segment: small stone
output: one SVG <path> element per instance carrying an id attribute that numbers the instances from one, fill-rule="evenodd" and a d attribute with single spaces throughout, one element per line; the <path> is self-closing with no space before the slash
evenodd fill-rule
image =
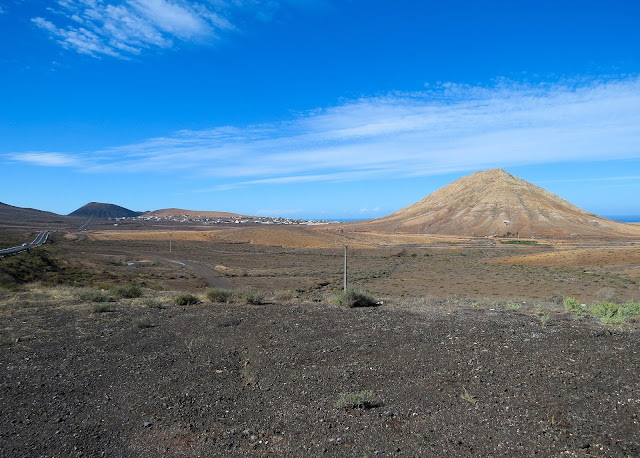
<path id="1" fill-rule="evenodd" d="M 253 442 L 254 441 L 258 439 L 259 438 L 255 435 L 251 435 L 250 438 Z"/>
<path id="2" fill-rule="evenodd" d="M 143 424 L 143 427 L 147 428 L 151 426 L 152 424 L 151 422 L 147 421 L 146 420 Z"/>

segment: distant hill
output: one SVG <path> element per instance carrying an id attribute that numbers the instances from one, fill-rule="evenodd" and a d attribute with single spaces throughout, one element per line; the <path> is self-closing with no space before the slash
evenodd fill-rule
<path id="1" fill-rule="evenodd" d="M 238 214 L 233 213 L 212 211 L 199 211 L 174 208 L 169 208 L 165 209 L 162 209 L 146 212 L 142 216 L 149 217 L 154 216 L 162 218 L 170 218 L 168 217 L 177 218 L 184 217 L 192 219 L 197 218 L 201 219 L 206 218 L 212 219 L 219 218 L 243 218 L 247 216 Z"/>
<path id="2" fill-rule="evenodd" d="M 622 223 L 606 219 L 585 211 L 540 187 L 514 176 L 501 169 L 480 171 L 461 178 L 438 190 L 416 203 L 387 216 L 378 219 L 348 224 L 351 229 L 368 230 L 384 232 L 437 234 L 479 236 L 500 236 L 511 234 L 523 237 L 557 237 L 590 236 L 605 237 L 640 236 L 640 228 L 636 225 Z"/>
<path id="3" fill-rule="evenodd" d="M 141 215 L 143 212 L 136 212 L 117 205 L 106 203 L 91 202 L 69 214 L 69 216 L 103 218 L 105 219 L 110 218 L 114 218 L 133 217 Z"/>
<path id="4" fill-rule="evenodd" d="M 44 229 L 57 228 L 62 228 L 75 225 L 78 222 L 73 218 L 50 212 L 29 208 L 17 207 L 2 203 L 0 203 L 0 226 L 5 227 L 31 227 Z"/>

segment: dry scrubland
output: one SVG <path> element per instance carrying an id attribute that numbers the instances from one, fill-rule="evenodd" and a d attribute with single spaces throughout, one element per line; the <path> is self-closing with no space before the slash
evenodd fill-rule
<path id="1" fill-rule="evenodd" d="M 573 296 L 584 302 L 592 303 L 601 300 L 640 300 L 640 240 L 616 241 L 586 239 L 534 241 L 535 245 L 526 245 L 526 240 L 495 238 L 452 237 L 354 232 L 339 233 L 330 230 L 293 228 L 262 228 L 258 227 L 207 231 L 101 231 L 88 234 L 90 242 L 80 241 L 77 246 L 90 245 L 95 252 L 122 253 L 122 257 L 111 260 L 121 264 L 162 258 L 165 265 L 173 260 L 191 261 L 213 271 L 210 275 L 221 277 L 232 287 L 251 286 L 267 291 L 290 289 L 310 294 L 334 291 L 342 287 L 343 243 L 349 243 L 350 284 L 381 297 L 420 297 L 536 301 L 549 301 L 565 296 Z M 169 281 L 172 286 L 177 285 L 182 288 L 207 287 L 206 282 L 184 283 Z M 170 233 L 173 241 L 173 253 L 168 253 Z M 186 276 L 195 270 L 182 266 Z"/>
<path id="2" fill-rule="evenodd" d="M 0 376 L 0 456 L 214 456 L 345 455 L 368 456 L 639 456 L 639 357 L 640 243 L 632 241 L 537 241 L 538 245 L 507 244 L 508 240 L 339 233 L 288 228 L 234 229 L 172 232 L 173 252 L 168 253 L 168 232 L 112 230 L 67 237 L 56 233 L 44 248 L 0 261 L 0 360 L 4 368 Z M 350 245 L 350 284 L 368 292 L 376 306 L 350 308 L 340 304 L 344 241 Z M 22 240 L 23 234 L 2 231 L 2 246 Z"/>

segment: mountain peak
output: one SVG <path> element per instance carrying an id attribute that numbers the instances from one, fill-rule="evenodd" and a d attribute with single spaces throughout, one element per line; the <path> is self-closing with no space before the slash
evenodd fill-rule
<path id="1" fill-rule="evenodd" d="M 69 216 L 94 217 L 95 218 L 112 218 L 133 217 L 141 215 L 143 213 L 133 211 L 117 205 L 108 203 L 91 202 L 69 214 Z"/>
<path id="2" fill-rule="evenodd" d="M 416 203 L 380 219 L 359 223 L 359 225 L 372 230 L 387 232 L 481 236 L 499 236 L 511 234 L 529 237 L 569 237 L 577 235 L 612 237 L 624 235 L 640 236 L 640 227 L 616 222 L 602 218 L 582 210 L 558 196 L 496 167 L 490 170 L 476 172 L 461 178 L 443 187 Z"/>

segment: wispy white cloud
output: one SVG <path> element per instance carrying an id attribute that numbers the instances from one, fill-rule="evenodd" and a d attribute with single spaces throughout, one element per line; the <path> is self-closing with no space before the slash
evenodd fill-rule
<path id="1" fill-rule="evenodd" d="M 81 162 L 78 158 L 64 153 L 48 152 L 26 152 L 24 153 L 12 153 L 5 156 L 11 160 L 22 162 L 40 166 L 53 167 L 59 167 L 80 166 Z"/>
<path id="2" fill-rule="evenodd" d="M 220 31 L 235 29 L 234 26 L 224 14 L 227 9 L 224 2 L 215 2 L 206 4 L 189 2 L 185 0 L 59 0 L 49 8 L 50 18 L 34 17 L 31 21 L 66 48 L 96 57 L 107 56 L 126 58 L 136 55 L 147 49 L 172 47 L 176 40 L 182 42 L 207 41 L 215 38 Z"/>
<path id="3" fill-rule="evenodd" d="M 287 122 L 243 127 L 230 126 L 198 131 L 179 131 L 172 135 L 91 152 L 92 162 L 83 168 L 89 172 L 181 173 L 199 176 L 205 191 L 269 184 L 396 178 L 475 170 L 484 168 L 560 162 L 640 158 L 640 76 L 626 76 L 615 78 L 558 82 L 551 84 L 518 84 L 503 80 L 488 88 L 446 84 L 414 94 L 391 94 L 384 97 L 364 98 L 307 113 Z"/>

